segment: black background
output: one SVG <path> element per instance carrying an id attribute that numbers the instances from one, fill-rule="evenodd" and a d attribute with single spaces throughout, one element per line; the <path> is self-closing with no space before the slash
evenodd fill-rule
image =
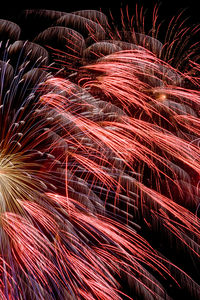
<path id="1" fill-rule="evenodd" d="M 14 4 L 8 0 L 4 0 L 2 4 L 0 4 L 0 18 L 10 19 L 17 16 L 22 9 L 39 8 L 50 9 L 70 12 L 75 10 L 86 9 L 102 9 L 103 12 L 107 13 L 109 10 L 109 8 L 117 21 L 120 17 L 120 7 L 124 8 L 128 5 L 130 13 L 134 13 L 136 3 L 138 3 L 141 7 L 142 5 L 146 8 L 152 10 L 152 6 L 159 1 L 153 0 L 127 0 L 123 1 L 119 0 L 84 0 L 80 1 L 74 0 L 43 0 L 19 1 L 15 1 Z M 187 10 L 185 16 L 190 17 L 190 23 L 200 23 L 200 17 L 199 0 L 163 0 L 158 2 L 161 4 L 159 12 L 160 19 L 164 19 L 170 16 L 176 15 L 178 11 L 186 8 Z"/>

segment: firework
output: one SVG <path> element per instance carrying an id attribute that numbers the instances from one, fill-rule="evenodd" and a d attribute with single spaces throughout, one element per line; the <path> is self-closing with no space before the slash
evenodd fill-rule
<path id="1" fill-rule="evenodd" d="M 122 28 L 112 27 L 104 14 L 96 11 L 81 11 L 70 13 L 42 10 L 28 10 L 22 13 L 17 23 L 1 20 L 1 36 L 2 40 L 0 70 L 1 80 L 0 113 L 0 192 L 1 207 L 0 294 L 2 299 L 178 299 L 186 297 L 190 299 L 199 299 L 200 289 L 198 282 L 199 246 L 198 191 L 200 163 L 199 138 L 199 106 L 200 102 L 199 85 L 198 44 L 193 45 L 186 51 L 189 41 L 188 34 L 200 32 L 197 26 L 190 30 L 183 24 L 177 29 L 175 25 L 180 17 L 170 23 L 173 34 L 168 33 L 162 44 L 158 39 L 157 8 L 154 8 L 151 33 L 146 32 L 142 15 L 137 12 L 135 18 L 130 18 L 126 10 L 127 23 L 122 13 Z M 33 31 L 31 27 L 33 21 L 36 26 Z"/>

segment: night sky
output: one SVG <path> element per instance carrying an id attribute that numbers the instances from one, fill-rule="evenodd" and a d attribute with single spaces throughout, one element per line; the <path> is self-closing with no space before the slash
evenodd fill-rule
<path id="1" fill-rule="evenodd" d="M 145 8 L 152 8 L 157 1 L 149 0 L 128 0 L 124 1 L 118 0 L 107 0 L 109 1 L 101 0 L 87 0 L 79 1 L 73 0 L 69 1 L 57 0 L 52 1 L 42 0 L 30 1 L 16 1 L 17 7 L 12 6 L 11 1 L 4 1 L 3 7 L 1 7 L 0 14 L 0 18 L 7 18 L 16 16 L 22 10 L 26 8 L 38 8 L 51 9 L 65 11 L 69 12 L 74 10 L 87 9 L 102 9 L 103 12 L 106 12 L 110 9 L 115 17 L 117 18 L 121 7 L 129 6 L 130 10 L 134 12 L 136 3 L 143 4 Z M 178 11 L 182 9 L 187 8 L 187 16 L 191 17 L 191 21 L 196 23 L 200 22 L 198 1 L 194 0 L 182 0 L 184 1 L 176 0 L 164 0 L 160 1 L 161 5 L 160 10 L 160 16 L 163 18 L 175 15 Z"/>

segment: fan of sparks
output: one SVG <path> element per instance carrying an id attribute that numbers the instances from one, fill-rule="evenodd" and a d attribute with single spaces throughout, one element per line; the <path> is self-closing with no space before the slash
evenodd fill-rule
<path id="1" fill-rule="evenodd" d="M 189 35 L 200 32 L 197 26 L 190 30 L 182 24 L 179 30 L 171 25 L 174 31 L 173 36 L 168 32 L 164 43 L 159 42 L 156 29 L 157 11 L 155 7 L 152 32 L 146 35 L 141 14 L 135 16 L 137 30 L 133 29 L 134 19 L 127 16 L 127 26 L 122 15 L 122 30 L 111 29 L 105 16 L 99 11 L 82 11 L 71 13 L 27 10 L 21 15 L 21 25 L 29 24 L 33 19 L 46 22 L 48 26 L 39 30 L 32 40 L 24 42 L 18 25 L 9 21 L 1 20 L 2 32 L 10 33 L 10 39 L 2 42 L 0 68 L 0 219 L 0 299 L 113 299 L 175 299 L 184 292 L 190 299 L 199 299 L 200 289 L 198 283 L 199 245 L 200 231 L 198 218 L 200 159 L 199 137 L 200 131 L 199 113 L 200 97 L 199 84 L 198 43 L 186 50 Z M 175 24 L 180 17 L 170 22 Z"/>

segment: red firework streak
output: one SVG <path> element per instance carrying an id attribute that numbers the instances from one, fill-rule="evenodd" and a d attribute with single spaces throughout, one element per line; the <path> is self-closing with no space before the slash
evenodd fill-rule
<path id="1" fill-rule="evenodd" d="M 130 17 L 127 9 L 122 15 L 122 27 L 110 26 L 107 17 L 101 12 L 88 10 L 69 13 L 44 10 L 28 10 L 23 12 L 15 23 L 1 19 L 0 36 L 2 40 L 0 68 L 1 82 L 0 115 L 0 293 L 1 299 L 62 299 L 98 299 L 102 300 L 131 299 L 200 299 L 199 272 L 199 256 L 200 224 L 198 219 L 200 159 L 199 136 L 200 132 L 199 111 L 200 100 L 198 43 L 190 44 L 189 36 L 199 33 L 199 27 L 187 28 L 181 15 L 171 20 L 166 36 L 162 44 L 158 38 L 161 25 L 157 25 L 158 16 L 156 6 L 153 12 L 152 28 L 147 32 L 142 9 L 136 8 L 136 16 Z M 31 31 L 33 22 L 36 27 Z"/>

